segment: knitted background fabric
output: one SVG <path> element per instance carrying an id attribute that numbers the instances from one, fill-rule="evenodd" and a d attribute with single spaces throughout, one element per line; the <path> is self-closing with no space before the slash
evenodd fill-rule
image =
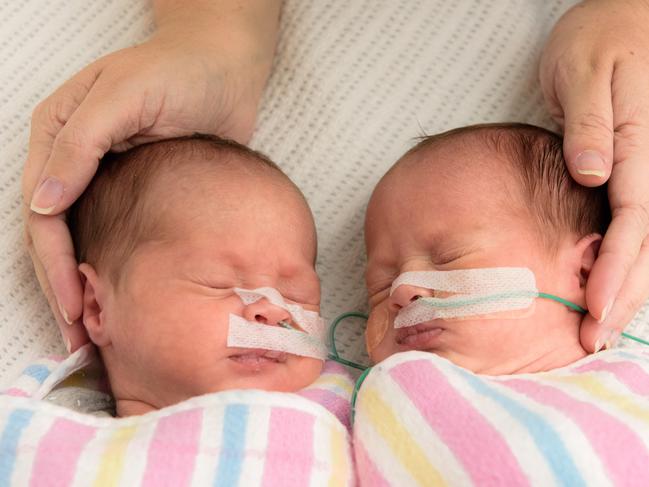
<path id="1" fill-rule="evenodd" d="M 364 257 L 362 227 L 365 206 L 373 186 L 397 158 L 415 142 L 413 138 L 467 124 L 500 121 L 522 121 L 556 129 L 544 108 L 537 74 L 539 53 L 554 23 L 575 0 L 412 0 L 397 2 L 390 0 L 286 0 L 283 8 L 280 39 L 272 75 L 264 96 L 252 147 L 270 155 L 304 191 L 314 211 L 319 235 L 318 269 L 323 283 L 322 314 L 329 321 L 342 312 L 365 309 L 366 295 L 363 284 Z M 38 285 L 22 237 L 20 178 L 28 147 L 30 116 L 34 106 L 80 69 L 98 57 L 145 40 L 154 30 L 150 3 L 127 0 L 112 0 L 49 2 L 42 0 L 0 0 L 0 212 L 2 219 L 0 243 L 0 385 L 19 373 L 22 366 L 37 356 L 65 352 L 55 322 Z M 364 361 L 362 329 L 358 320 L 342 324 L 336 338 L 341 356 Z M 646 304 L 627 331 L 647 337 L 649 313 Z"/>

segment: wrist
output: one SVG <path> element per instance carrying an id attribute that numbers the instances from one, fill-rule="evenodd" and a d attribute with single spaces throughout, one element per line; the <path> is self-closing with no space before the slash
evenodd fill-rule
<path id="1" fill-rule="evenodd" d="M 157 27 L 156 36 L 179 39 L 190 39 L 200 42 L 199 46 L 217 45 L 221 48 L 255 52 L 255 58 L 266 57 L 272 58 L 277 40 L 281 0 L 262 0 L 241 2 L 234 0 L 156 0 L 154 4 L 155 21 Z"/>
<path id="2" fill-rule="evenodd" d="M 193 51 L 209 53 L 210 58 L 233 69 L 241 68 L 249 76 L 257 78 L 264 84 L 272 65 L 278 35 L 281 0 L 262 0 L 246 2 L 242 5 L 232 0 L 189 1 L 167 0 L 158 0 L 154 6 L 157 29 L 153 37 L 172 45 L 184 45 Z"/>

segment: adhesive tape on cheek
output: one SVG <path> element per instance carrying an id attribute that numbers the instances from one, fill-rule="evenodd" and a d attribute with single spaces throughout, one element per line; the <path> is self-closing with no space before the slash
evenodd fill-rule
<path id="1" fill-rule="evenodd" d="M 453 295 L 445 298 L 426 297 L 418 299 L 400 310 L 394 322 L 395 328 L 411 326 L 436 319 L 446 319 L 482 315 L 512 310 L 524 310 L 530 308 L 538 294 L 534 273 L 529 268 L 488 268 L 446 271 L 424 271 L 403 273 L 394 281 L 390 292 L 391 296 L 400 285 L 408 285 L 453 293 Z"/>
<path id="2" fill-rule="evenodd" d="M 318 313 L 304 309 L 298 305 L 286 303 L 279 292 L 273 288 L 265 287 L 251 290 L 235 288 L 234 292 L 241 298 L 244 304 L 248 305 L 265 298 L 272 304 L 289 312 L 294 323 L 305 331 L 281 328 L 247 320 L 240 316 L 230 314 L 227 343 L 228 347 L 255 348 L 278 351 L 325 360 L 328 354 L 328 350 L 325 343 L 326 330 L 324 322 Z"/>
<path id="3" fill-rule="evenodd" d="M 251 348 L 272 350 L 324 360 L 326 359 L 328 352 L 326 345 L 316 338 L 303 332 L 248 321 L 239 316 L 230 314 L 227 346 L 232 347 Z"/>
<path id="4" fill-rule="evenodd" d="M 389 313 L 387 309 L 380 309 L 370 314 L 365 334 L 366 342 L 366 346 L 368 353 L 371 353 L 384 339 L 389 329 L 390 324 L 389 319 Z"/>

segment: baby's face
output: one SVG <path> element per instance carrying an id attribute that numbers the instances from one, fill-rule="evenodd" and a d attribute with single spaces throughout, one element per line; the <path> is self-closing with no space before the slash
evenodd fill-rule
<path id="1" fill-rule="evenodd" d="M 290 318 L 287 312 L 264 299 L 245 306 L 233 291 L 235 287 L 250 289 L 267 286 L 277 289 L 288 303 L 296 303 L 308 310 L 318 311 L 320 296 L 319 280 L 314 269 L 315 240 L 309 211 L 295 193 L 274 179 L 264 179 L 257 174 L 228 176 L 227 185 L 213 178 L 190 182 L 168 193 L 161 192 L 158 208 L 170 233 L 170 239 L 141 244 L 124 266 L 122 282 L 108 293 L 103 310 L 103 318 L 110 336 L 110 346 L 103 349 L 112 384 L 120 384 L 125 394 L 158 407 L 174 403 L 189 397 L 222 390 L 253 388 L 282 391 L 295 391 L 311 383 L 320 373 L 323 361 L 284 353 L 227 347 L 229 315 L 234 314 L 272 326 Z"/>
<path id="2" fill-rule="evenodd" d="M 512 373 L 537 360 L 537 351 L 568 346 L 568 342 L 548 343 L 559 335 L 547 332 L 546 321 L 578 323 L 579 316 L 554 302 L 536 299 L 532 314 L 510 318 L 477 317 L 452 320 L 437 319 L 414 326 L 395 329 L 393 325 L 398 311 L 419 297 L 433 296 L 430 290 L 407 285 L 399 286 L 391 296 L 390 287 L 398 275 L 410 271 L 441 271 L 493 267 L 527 267 L 535 273 L 538 289 L 583 304 L 583 295 L 575 294 L 575 276 L 560 274 L 562 253 L 552 258 L 542 247 L 528 220 L 513 210 L 511 202 L 519 195 L 507 194 L 505 180 L 514 185 L 511 175 L 494 164 L 484 164 L 479 153 L 446 152 L 435 153 L 435 164 L 414 164 L 415 156 L 408 156 L 414 161 L 400 166 L 379 184 L 368 206 L 366 225 L 367 264 L 366 279 L 371 309 L 367 329 L 367 346 L 373 361 L 378 362 L 397 352 L 412 350 L 431 351 L 473 371 L 485 373 Z M 573 328 L 570 346 L 579 345 Z M 471 162 L 458 164 L 457 158 Z"/>

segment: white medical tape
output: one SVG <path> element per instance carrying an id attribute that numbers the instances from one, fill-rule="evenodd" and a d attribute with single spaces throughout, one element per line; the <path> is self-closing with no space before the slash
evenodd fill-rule
<path id="1" fill-rule="evenodd" d="M 300 326 L 306 333 L 320 335 L 320 333 L 324 340 L 325 334 L 325 326 L 324 322 L 317 312 L 306 310 L 299 305 L 295 304 L 286 303 L 278 290 L 270 287 L 262 287 L 251 290 L 236 288 L 233 290 L 241 299 L 245 305 L 252 304 L 260 300 L 265 298 L 272 304 L 289 312 L 294 322 Z"/>
<path id="2" fill-rule="evenodd" d="M 399 286 L 408 285 L 427 289 L 454 293 L 452 296 L 442 298 L 434 297 L 421 297 L 400 310 L 394 322 L 395 328 L 412 326 L 436 319 L 457 318 L 514 310 L 526 309 L 533 305 L 535 299 L 538 295 L 534 273 L 529 268 L 506 268 L 502 267 L 445 271 L 419 271 L 402 273 L 393 283 L 390 292 L 391 296 Z"/>
<path id="3" fill-rule="evenodd" d="M 248 321 L 239 316 L 230 314 L 229 327 L 227 346 L 236 347 L 272 350 L 324 360 L 328 357 L 328 351 L 324 342 L 309 334 L 296 330 L 282 328 Z"/>
<path id="4" fill-rule="evenodd" d="M 227 343 L 229 347 L 254 348 L 272 350 L 325 360 L 328 354 L 328 350 L 325 343 L 326 335 L 326 329 L 324 321 L 317 312 L 306 310 L 299 305 L 286 303 L 280 293 L 275 288 L 263 287 L 251 290 L 234 288 L 234 292 L 240 297 L 244 305 L 249 305 L 265 298 L 273 305 L 285 310 L 289 313 L 293 322 L 303 330 L 288 329 L 247 320 L 240 316 L 230 314 Z"/>

